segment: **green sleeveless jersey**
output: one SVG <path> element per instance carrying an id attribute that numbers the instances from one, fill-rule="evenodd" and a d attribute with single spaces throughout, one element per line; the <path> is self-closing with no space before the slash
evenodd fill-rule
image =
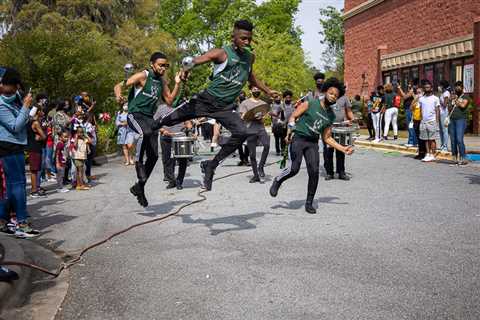
<path id="1" fill-rule="evenodd" d="M 235 51 L 231 45 L 224 47 L 224 49 L 227 55 L 227 60 L 222 64 L 215 66 L 212 79 L 206 90 L 209 94 L 215 97 L 220 103 L 227 104 L 233 103 L 240 93 L 250 76 L 253 54 L 246 51 L 240 54 Z"/>
<path id="2" fill-rule="evenodd" d="M 161 78 L 156 76 L 152 70 L 148 70 L 148 75 L 145 84 L 143 88 L 139 90 L 134 87 L 132 87 L 129 93 L 128 100 L 128 113 L 141 113 L 145 115 L 153 117 L 155 113 L 157 108 L 157 104 L 158 100 L 162 97 L 163 89 L 163 83 Z"/>
<path id="3" fill-rule="evenodd" d="M 336 117 L 334 112 L 329 108 L 325 109 L 321 106 L 320 99 L 308 99 L 308 108 L 302 116 L 297 120 L 294 131 L 295 134 L 311 139 L 319 139 L 325 129 L 332 125 Z"/>

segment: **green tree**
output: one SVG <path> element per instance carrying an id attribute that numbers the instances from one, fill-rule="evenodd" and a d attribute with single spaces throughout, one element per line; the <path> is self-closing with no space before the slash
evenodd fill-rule
<path id="1" fill-rule="evenodd" d="M 322 29 L 320 33 L 323 37 L 322 44 L 326 44 L 327 48 L 323 53 L 323 58 L 325 65 L 325 69 L 333 71 L 341 78 L 343 78 L 344 66 L 344 43 L 343 12 L 338 10 L 334 7 L 328 6 L 329 7 L 320 9 L 320 13 L 321 17 L 320 22 Z"/>

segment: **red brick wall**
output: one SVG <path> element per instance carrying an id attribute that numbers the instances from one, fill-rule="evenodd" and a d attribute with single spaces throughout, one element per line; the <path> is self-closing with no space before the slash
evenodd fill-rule
<path id="1" fill-rule="evenodd" d="M 345 0 L 344 2 L 344 6 L 345 12 L 346 12 L 359 5 L 367 1 L 368 0 Z"/>
<path id="2" fill-rule="evenodd" d="M 370 92 L 376 86 L 377 64 L 376 54 L 377 47 L 381 45 L 387 45 L 386 54 L 392 53 L 426 45 L 437 42 L 467 35 L 473 33 L 474 18 L 480 15 L 480 0 L 448 0 L 444 1 L 430 0 L 387 0 L 382 3 L 364 12 L 345 21 L 345 80 L 348 86 L 348 95 L 359 94 L 362 84 L 361 73 L 366 72 Z M 350 1 L 346 0 L 345 5 L 351 5 L 362 1 Z"/>

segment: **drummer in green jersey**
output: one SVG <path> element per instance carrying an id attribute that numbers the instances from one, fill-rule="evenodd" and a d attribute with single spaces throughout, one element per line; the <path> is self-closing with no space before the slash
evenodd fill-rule
<path id="1" fill-rule="evenodd" d="M 128 97 L 128 111 L 127 122 L 130 128 L 138 134 L 138 140 L 136 148 L 135 165 L 138 181 L 130 188 L 130 192 L 136 197 L 140 205 L 147 208 L 148 202 L 144 193 L 144 187 L 158 160 L 158 130 L 152 130 L 153 121 L 153 117 L 156 111 L 159 100 L 162 99 L 167 105 L 171 105 L 173 101 L 179 93 L 180 85 L 183 79 L 181 71 L 177 73 L 175 79 L 175 86 L 172 92 L 169 88 L 165 76 L 166 70 L 170 67 L 166 56 L 160 52 L 155 52 L 150 59 L 150 68 L 135 74 L 125 81 L 117 84 L 114 89 L 115 95 L 118 103 L 124 104 L 126 99 L 122 95 L 122 91 L 124 87 L 131 87 Z"/>
<path id="2" fill-rule="evenodd" d="M 201 166 L 204 177 L 203 188 L 211 190 L 214 172 L 219 163 L 236 150 L 246 139 L 248 134 L 246 125 L 241 119 L 238 113 L 234 112 L 236 100 L 247 81 L 251 84 L 272 97 L 278 94 L 256 78 L 252 68 L 255 58 L 251 51 L 250 44 L 252 40 L 253 25 L 249 21 L 243 20 L 235 22 L 232 37 L 232 43 L 222 48 L 213 49 L 202 55 L 194 58 L 190 57 L 185 58 L 182 62 L 185 71 L 197 65 L 213 62 L 214 66 L 211 81 L 205 90 L 192 96 L 191 100 L 178 107 L 169 114 L 155 122 L 154 129 L 158 129 L 162 126 L 170 126 L 194 118 L 205 117 L 214 118 L 224 127 L 232 133 L 231 137 L 212 160 L 202 161 Z"/>
<path id="3" fill-rule="evenodd" d="M 305 158 L 308 175 L 308 188 L 305 209 L 309 214 L 315 214 L 316 210 L 313 206 L 313 202 L 318 184 L 319 178 L 319 141 L 320 136 L 326 144 L 344 153 L 349 155 L 353 153 L 352 147 L 346 147 L 339 144 L 332 138 L 331 131 L 331 127 L 336 117 L 334 112 L 331 108 L 338 98 L 344 95 L 344 84 L 335 78 L 331 78 L 324 82 L 322 90 L 325 94 L 319 98 L 312 98 L 299 105 L 290 117 L 288 126 L 287 143 L 289 143 L 289 164 L 280 175 L 274 178 L 270 191 L 271 197 L 276 197 L 281 184 L 298 173 L 300 169 L 303 157 Z"/>

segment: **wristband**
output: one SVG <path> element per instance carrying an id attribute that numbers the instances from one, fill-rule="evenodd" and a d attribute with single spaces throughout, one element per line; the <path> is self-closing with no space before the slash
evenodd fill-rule
<path id="1" fill-rule="evenodd" d="M 289 122 L 288 124 L 288 128 L 292 130 L 295 128 L 295 122 Z"/>

